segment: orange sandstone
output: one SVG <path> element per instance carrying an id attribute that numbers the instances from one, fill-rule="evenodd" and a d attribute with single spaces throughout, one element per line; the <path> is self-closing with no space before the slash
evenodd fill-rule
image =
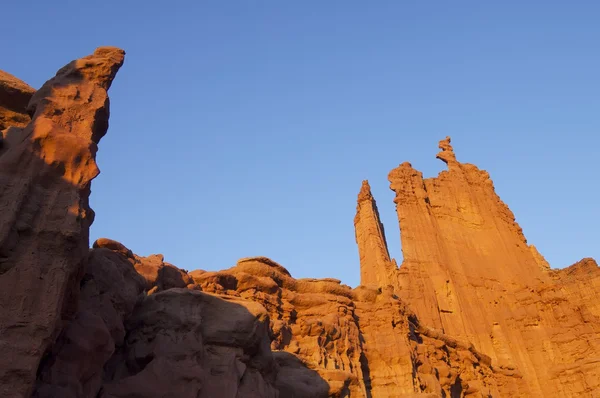
<path id="1" fill-rule="evenodd" d="M 555 271 L 533 245 L 528 244 L 513 214 L 497 195 L 487 172 L 458 161 L 448 138 L 440 142 L 438 157 L 449 166 L 435 178 L 426 179 L 407 162 L 389 173 L 399 221 L 404 258 L 400 268 L 391 258 L 377 207 L 366 180 L 360 190 L 354 223 L 360 261 L 361 285 L 353 289 L 336 279 L 296 279 L 281 265 L 266 257 L 244 258 L 228 270 L 188 272 L 164 261 L 163 255 L 137 256 L 122 243 L 99 238 L 89 250 L 89 228 L 95 215 L 88 205 L 91 181 L 98 173 L 95 158 L 98 142 L 107 131 L 109 111 L 107 91 L 123 61 L 124 51 L 106 46 L 64 67 L 37 92 L 10 75 L 0 73 L 0 303 L 0 396 L 5 397 L 67 397 L 112 398 L 141 397 L 243 398 L 526 397 L 595 397 L 600 395 L 600 269 L 594 260 L 586 258 L 568 268 Z"/>

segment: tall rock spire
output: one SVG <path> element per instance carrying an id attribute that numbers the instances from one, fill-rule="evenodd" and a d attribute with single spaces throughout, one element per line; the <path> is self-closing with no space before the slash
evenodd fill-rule
<path id="1" fill-rule="evenodd" d="M 361 285 L 380 287 L 389 285 L 396 286 L 396 265 L 395 260 L 390 259 L 383 225 L 380 220 L 376 202 L 371 193 L 369 184 L 366 180 L 362 182 L 361 190 L 358 195 L 356 216 L 354 220 L 356 240 L 358 246 L 360 259 L 361 281 Z"/>
<path id="2" fill-rule="evenodd" d="M 448 165 L 448 171 L 442 171 L 438 177 L 426 179 L 408 163 L 404 163 L 389 173 L 390 188 L 396 193 L 395 203 L 400 225 L 404 260 L 399 281 L 406 299 L 421 297 L 417 311 L 422 319 L 434 326 L 465 338 L 471 338 L 473 334 L 471 325 L 459 319 L 463 304 L 459 298 L 460 286 L 466 283 L 463 279 L 492 279 L 505 285 L 518 284 L 535 284 L 540 268 L 513 214 L 497 195 L 488 173 L 473 165 L 459 163 L 453 150 L 450 137 L 445 137 L 437 146 L 442 150 L 435 156 Z"/>

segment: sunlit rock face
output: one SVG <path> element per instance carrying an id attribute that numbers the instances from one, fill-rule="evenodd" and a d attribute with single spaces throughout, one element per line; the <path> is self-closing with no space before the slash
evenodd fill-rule
<path id="1" fill-rule="evenodd" d="M 384 229 L 368 181 L 361 184 L 354 221 L 362 284 L 354 289 L 335 279 L 295 279 L 285 267 L 266 257 L 245 258 L 223 271 L 187 271 L 165 261 L 164 255 L 138 256 L 122 243 L 102 237 L 90 247 L 89 228 L 95 216 L 88 203 L 92 179 L 99 173 L 95 160 L 99 141 L 107 133 L 109 112 L 108 90 L 124 60 L 123 50 L 103 46 L 90 55 L 67 64 L 37 92 L 11 75 L 0 74 L 0 342 L 0 397 L 130 398 L 135 397 L 245 398 L 396 397 L 593 397 L 600 396 L 600 270 L 594 259 L 585 259 L 563 270 L 553 270 L 534 246 L 528 244 L 510 209 L 497 197 L 488 173 L 458 161 L 448 137 L 440 142 L 438 157 L 449 166 L 438 177 L 426 179 L 407 162 L 389 173 L 401 231 L 403 262 L 399 267 L 389 255 Z"/>
<path id="2" fill-rule="evenodd" d="M 397 284 L 397 266 L 395 260 L 390 258 L 383 225 L 380 220 L 376 202 L 371 193 L 369 183 L 365 180 L 362 184 L 358 197 L 356 215 L 354 220 L 356 240 L 359 250 L 361 277 L 361 285 L 366 286 L 378 287 Z"/>
<path id="3" fill-rule="evenodd" d="M 404 163 L 389 173 L 390 187 L 396 194 L 395 200 L 400 228 L 404 260 L 398 271 L 395 293 L 414 310 L 420 321 L 459 340 L 472 344 L 479 351 L 490 357 L 493 368 L 499 372 L 520 377 L 524 384 L 519 386 L 518 393 L 523 396 L 591 396 L 598 393 L 600 374 L 600 326 L 598 310 L 600 270 L 592 259 L 585 260 L 565 270 L 553 271 L 535 247 L 528 244 L 513 214 L 497 195 L 488 173 L 472 165 L 458 162 L 448 137 L 439 143 L 440 153 L 436 156 L 449 166 L 435 178 L 426 179 L 408 163 Z"/>

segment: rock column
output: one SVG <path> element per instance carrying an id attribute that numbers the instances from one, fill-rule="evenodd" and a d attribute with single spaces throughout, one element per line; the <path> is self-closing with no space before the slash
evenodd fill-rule
<path id="1" fill-rule="evenodd" d="M 397 267 L 395 261 L 390 258 L 385 236 L 385 232 L 379 216 L 376 202 L 371 193 L 369 183 L 365 180 L 362 184 L 358 197 L 356 215 L 354 221 L 356 241 L 358 245 L 360 260 L 361 285 L 365 286 L 382 287 L 389 285 L 397 287 L 396 276 Z"/>

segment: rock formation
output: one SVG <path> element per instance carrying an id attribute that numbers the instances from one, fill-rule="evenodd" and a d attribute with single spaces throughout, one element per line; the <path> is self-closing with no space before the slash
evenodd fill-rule
<path id="1" fill-rule="evenodd" d="M 598 301 L 598 288 L 588 284 L 599 276 L 599 268 L 588 260 L 585 267 L 591 281 L 576 279 L 569 271 L 551 272 L 546 262 L 533 246 L 529 246 L 513 214 L 496 194 L 488 174 L 473 165 L 458 163 L 449 139 L 440 141 L 438 157 L 449 166 L 436 178 L 426 179 L 407 162 L 390 172 L 389 179 L 396 196 L 395 201 L 399 220 L 404 260 L 398 271 L 397 295 L 410 305 L 422 322 L 457 339 L 472 343 L 477 350 L 490 356 L 494 369 L 521 377 L 526 385 L 518 387 L 521 396 L 585 396 L 600 392 L 600 323 L 596 313 L 583 310 L 584 300 L 570 298 L 575 292 L 566 293 L 565 285 L 589 285 L 585 289 L 591 302 Z"/>
<path id="2" fill-rule="evenodd" d="M 361 280 L 361 284 L 365 286 L 374 286 L 376 287 L 396 284 L 395 282 L 397 267 L 395 260 L 390 259 L 383 225 L 380 220 L 379 214 L 375 200 L 372 195 L 368 181 L 364 180 L 358 196 L 357 211 L 354 221 L 356 240 L 358 247 L 360 260 Z"/>
<path id="3" fill-rule="evenodd" d="M 286 352 L 295 356 L 327 382 L 329 388 L 306 395 L 285 395 L 281 396 L 332 397 L 402 397 L 422 393 L 434 396 L 458 396 L 455 391 L 479 391 L 498 396 L 501 386 L 506 385 L 505 391 L 518 392 L 511 386 L 520 384 L 520 379 L 498 372 L 491 367 L 489 357 L 477 351 L 474 347 L 421 324 L 415 314 L 389 289 L 379 289 L 363 286 L 352 289 L 334 279 L 293 279 L 282 266 L 266 258 L 241 259 L 235 267 L 219 272 L 192 272 L 193 279 L 203 291 L 225 294 L 258 302 L 266 309 L 270 317 L 273 336 L 271 347 L 276 353 Z"/>
<path id="4" fill-rule="evenodd" d="M 0 397 L 128 398 L 133 397 L 255 398 L 513 397 L 592 397 L 600 395 L 600 269 L 593 259 L 585 259 L 563 270 L 553 270 L 534 246 L 528 244 L 510 209 L 500 201 L 486 172 L 457 161 L 449 138 L 441 141 L 438 157 L 449 166 L 438 177 L 427 179 L 405 162 L 389 174 L 399 219 L 404 260 L 400 267 L 391 259 L 376 204 L 366 180 L 362 184 L 354 222 L 361 266 L 361 285 L 353 289 L 336 279 L 294 279 L 284 267 L 266 257 L 244 258 L 225 271 L 186 271 L 166 262 L 163 255 L 138 256 L 120 242 L 99 238 L 89 250 L 89 229 L 94 215 L 88 204 L 91 180 L 99 173 L 95 161 L 97 144 L 108 129 L 108 89 L 124 59 L 124 51 L 106 46 L 64 67 L 37 92 L 12 76 L 0 74 L 0 120 L 4 138 L 0 150 Z"/>
<path id="5" fill-rule="evenodd" d="M 35 90 L 24 82 L 9 74 L 0 70 L 0 132 L 11 126 L 21 128 L 26 126 L 30 122 L 30 117 L 27 111 L 27 106 Z"/>
<path id="6" fill-rule="evenodd" d="M 0 160 L 0 272 L 0 300 L 2 307 L 0 314 L 0 352 L 0 397 L 30 395 L 41 358 L 64 326 L 64 320 L 74 313 L 82 265 L 89 248 L 89 227 L 93 220 L 93 213 L 89 207 L 90 182 L 98 173 L 95 158 L 97 144 L 107 130 L 109 113 L 107 91 L 117 71 L 123 62 L 124 51 L 112 48 L 100 48 L 92 55 L 70 63 L 61 69 L 30 98 L 27 110 L 32 116 L 31 122 L 22 129 L 11 127 L 8 131 L 19 138 L 4 142 Z M 17 89 L 17 103 L 21 105 L 26 96 Z"/>

